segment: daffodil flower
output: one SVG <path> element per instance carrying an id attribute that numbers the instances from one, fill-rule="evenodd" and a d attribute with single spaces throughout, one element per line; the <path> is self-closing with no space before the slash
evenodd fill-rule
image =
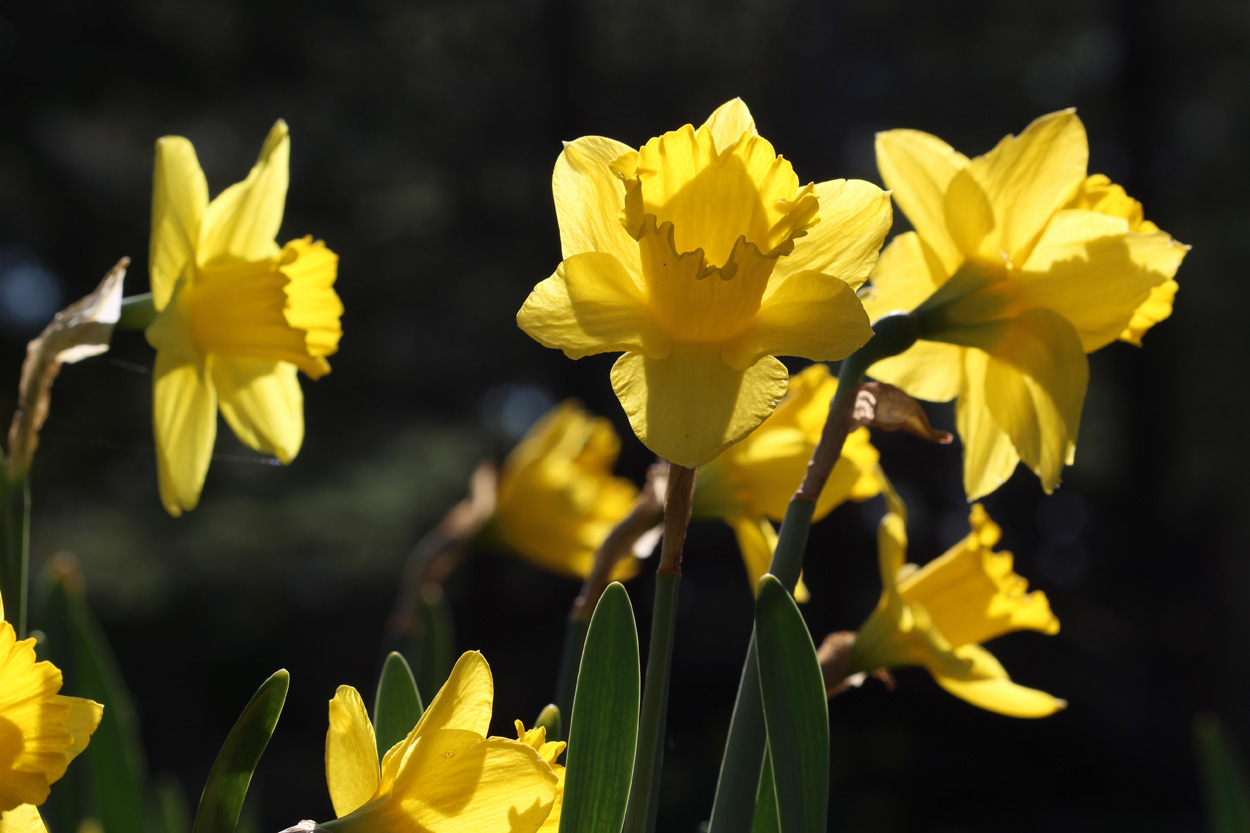
<path id="1" fill-rule="evenodd" d="M 772 522 L 782 521 L 789 502 L 799 486 L 822 431 L 838 383 L 824 364 L 814 364 L 794 376 L 785 399 L 757 430 L 699 470 L 695 488 L 693 516 L 721 518 L 733 528 L 753 589 L 768 569 L 778 538 Z M 816 503 L 814 519 L 818 521 L 846 500 L 865 501 L 881 492 L 882 483 L 877 466 L 879 454 L 870 442 L 868 429 L 860 427 L 848 436 L 841 455 Z M 800 581 L 795 594 L 800 601 L 807 600 L 808 592 Z"/>
<path id="2" fill-rule="evenodd" d="M 534 746 L 529 737 L 517 740 L 485 736 L 492 715 L 493 683 L 489 667 L 480 653 L 467 652 L 458 660 L 449 678 L 407 737 L 388 750 L 379 762 L 373 727 L 357 690 L 342 685 L 330 702 L 326 754 L 326 774 L 331 800 L 338 819 L 321 825 L 325 829 L 365 833 L 406 833 L 417 830 L 433 833 L 534 833 L 542 828 L 556 801 L 560 779 L 543 755 L 543 745 Z"/>
<path id="3" fill-rule="evenodd" d="M 63 675 L 51 662 L 35 660 L 35 639 L 17 640 L 14 628 L 7 622 L 0 622 L 0 833 L 41 833 L 45 830 L 37 809 L 50 795 L 50 786 L 64 775 L 70 762 L 85 749 L 102 716 L 103 706 L 87 699 L 59 695 Z M 0 619 L 3 615 L 3 605 L 0 601 Z"/>
<path id="4" fill-rule="evenodd" d="M 979 503 L 971 507 L 969 536 L 923 567 L 905 563 L 907 546 L 905 509 L 891 490 L 886 489 L 889 510 L 879 526 L 879 566 L 884 590 L 878 605 L 856 635 L 852 651 L 851 674 L 898 666 L 923 666 L 945 690 L 980 708 L 1016 717 L 1044 717 L 1066 706 L 1065 702 L 1046 693 L 1013 683 L 1000 663 L 980 644 L 1008 632 L 1027 629 L 1055 635 L 1060 627 L 1042 591 L 1027 592 L 1027 581 L 1013 571 L 1013 555 L 993 550 L 1002 533 Z"/>
<path id="5" fill-rule="evenodd" d="M 154 420 L 161 501 L 172 516 L 197 505 L 215 440 L 218 407 L 240 442 L 289 464 L 301 447 L 304 430 L 302 393 L 295 373 L 300 369 L 315 380 L 330 371 L 325 357 L 337 351 L 342 305 L 333 288 L 339 257 L 309 236 L 279 247 L 274 240 L 281 224 L 288 181 L 289 139 L 286 124 L 279 120 L 271 130 L 250 175 L 209 202 L 206 181 L 191 143 L 183 137 L 163 137 L 156 146 L 150 263 L 153 304 L 159 314 L 146 333 L 157 353 L 154 376 Z"/>
<path id="6" fill-rule="evenodd" d="M 495 508 L 483 534 L 486 540 L 504 547 L 542 568 L 564 576 L 585 578 L 591 569 L 596 551 L 615 526 L 630 513 L 639 492 L 628 480 L 610 474 L 619 451 L 619 439 L 608 420 L 590 415 L 571 400 L 556 407 L 537 422 L 504 461 L 499 474 Z M 637 559 L 630 558 L 620 562 L 612 577 L 621 581 L 637 572 Z"/>
<path id="7" fill-rule="evenodd" d="M 987 154 L 970 160 L 936 137 L 915 130 L 895 130 L 877 135 L 877 156 L 882 178 L 916 230 L 897 236 L 880 256 L 865 305 L 874 318 L 894 310 L 915 311 L 923 338 L 902 355 L 876 363 L 869 372 L 919 398 L 942 402 L 957 397 L 956 420 L 964 445 L 964 485 L 970 501 L 997 489 L 1021 460 L 1038 475 L 1047 493 L 1057 487 L 1064 465 L 1072 463 L 1088 378 L 1087 355 L 1119 338 L 1137 343 L 1146 329 L 1169 315 L 1176 285 L 1172 279 L 1188 248 L 1142 219 L 1140 206 L 1102 176 L 1087 177 L 1088 146 L 1084 127 L 1072 110 L 1040 117 L 1018 137 L 1008 136 Z"/>
<path id="8" fill-rule="evenodd" d="M 604 352 L 624 352 L 611 371 L 612 384 L 638 438 L 658 456 L 685 467 L 701 466 L 754 429 L 772 412 L 786 392 L 788 373 L 776 354 L 828 360 L 844 358 L 871 336 L 868 320 L 855 293 L 875 263 L 892 215 L 887 194 L 867 182 L 839 180 L 801 187 L 792 168 L 757 131 L 746 105 L 737 99 L 720 106 L 698 130 L 689 125 L 651 140 L 638 150 L 604 137 L 584 137 L 566 145 L 554 168 L 553 186 L 564 259 L 554 274 L 534 288 L 518 315 L 518 325 L 536 340 L 573 358 Z"/>

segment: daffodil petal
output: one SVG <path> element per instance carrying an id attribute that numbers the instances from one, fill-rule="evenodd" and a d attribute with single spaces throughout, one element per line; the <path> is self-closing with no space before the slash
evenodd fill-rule
<path id="1" fill-rule="evenodd" d="M 193 263 L 203 215 L 208 204 L 207 184 L 192 144 L 184 137 L 168 136 L 156 141 L 149 264 L 153 304 L 158 311 L 164 309 L 172 294 L 175 284 L 188 265 Z"/>
<path id="2" fill-rule="evenodd" d="M 306 353 L 314 359 L 315 370 L 307 374 L 315 380 L 330 371 L 323 357 L 336 353 L 342 332 L 340 319 L 344 310 L 342 302 L 333 288 L 337 275 L 339 256 L 322 243 L 308 236 L 286 243 L 279 271 L 288 279 L 285 288 L 286 302 L 283 312 L 286 322 L 290 327 L 303 332 Z"/>
<path id="3" fill-rule="evenodd" d="M 833 180 L 816 184 L 813 189 L 819 204 L 819 222 L 797 240 L 793 252 L 779 260 L 774 276 L 784 276 L 805 271 L 815 271 L 840 278 L 856 289 L 863 284 L 877 262 L 886 235 L 892 225 L 892 206 L 890 195 L 873 184 L 859 180 Z"/>
<path id="4" fill-rule="evenodd" d="M 609 138 L 590 136 L 566 144 L 556 163 L 552 180 L 554 198 L 564 259 L 588 252 L 601 252 L 613 255 L 624 264 L 630 264 L 637 270 L 638 255 L 637 244 L 620 223 L 618 215 L 624 203 L 625 183 L 608 167 L 616 159 L 635 151 L 628 146 Z"/>
<path id="5" fill-rule="evenodd" d="M 465 730 L 437 730 L 421 737 L 405 758 L 392 793 L 411 829 L 433 833 L 534 833 L 539 830 L 553 807 L 558 779 L 536 751 L 522 742 L 496 737 L 483 738 Z"/>
<path id="6" fill-rule="evenodd" d="M 882 252 L 880 258 L 872 272 L 870 286 L 862 295 L 862 302 L 871 319 L 875 320 L 888 313 L 898 311 L 911 311 L 931 296 L 950 275 L 943 271 L 937 257 L 915 232 L 907 232 L 896 236 Z"/>
<path id="7" fill-rule="evenodd" d="M 1066 702 L 1042 691 L 1025 687 L 1012 682 L 998 660 L 979 645 L 964 645 L 957 650 L 958 655 L 969 662 L 968 672 L 958 677 L 935 674 L 936 681 L 948 692 L 978 707 L 1013 717 L 1036 718 L 1048 716 L 1066 707 Z"/>
<path id="8" fill-rule="evenodd" d="M 1015 291 L 1020 307 L 1045 306 L 1058 312 L 1076 328 L 1084 352 L 1094 352 L 1119 337 L 1138 313 L 1158 321 L 1170 314 L 1171 304 L 1166 289 L 1154 296 L 1154 290 L 1169 280 L 1176 272 L 1188 249 L 1160 231 L 1153 234 L 1131 234 L 1125 220 L 1088 210 L 1067 210 L 1059 212 L 1047 227 L 1020 273 Z"/>
<path id="9" fill-rule="evenodd" d="M 667 359 L 651 359 L 636 353 L 627 353 L 618 360 L 611 371 L 612 385 L 638 437 L 654 453 L 679 465 L 693 468 L 707 462 L 760 425 L 772 412 L 785 394 L 789 375 L 784 365 L 769 355 L 745 370 L 736 370 L 722 361 L 720 345 L 675 345 Z"/>
<path id="10" fill-rule="evenodd" d="M 1175 296 L 1179 287 L 1175 280 L 1168 280 L 1158 286 L 1152 288 L 1146 301 L 1136 309 L 1128 326 L 1119 336 L 1120 340 L 1140 346 L 1144 335 L 1153 326 L 1171 316 Z"/>
<path id="11" fill-rule="evenodd" d="M 327 783 L 336 816 L 341 817 L 359 808 L 374 798 L 380 786 L 380 771 L 374 731 L 365 706 L 358 692 L 352 686 L 340 686 L 329 704 L 329 729 L 327 733 L 325 759 Z"/>
<path id="12" fill-rule="evenodd" d="M 290 463 L 299 451 L 304 433 L 303 399 L 295 365 L 281 361 L 230 356 L 210 356 L 208 364 L 222 414 L 240 441 L 257 451 L 275 456 L 284 464 Z"/>
<path id="13" fill-rule="evenodd" d="M 58 704 L 68 707 L 69 711 L 64 723 L 64 728 L 73 738 L 72 742 L 65 750 L 66 760 L 71 761 L 84 751 L 92 735 L 98 726 L 103 716 L 103 705 L 88 699 L 62 695 L 57 695 L 53 700 Z"/>
<path id="14" fill-rule="evenodd" d="M 895 386 L 916 398 L 936 402 L 947 402 L 959 395 L 963 382 L 963 347 L 942 342 L 918 341 L 901 355 L 874 362 L 868 372 L 871 377 Z"/>
<path id="15" fill-rule="evenodd" d="M 275 240 L 282 221 L 289 178 L 289 135 L 286 123 L 279 120 L 270 131 L 262 147 L 258 160 L 245 180 L 229 187 L 209 204 L 204 214 L 196 256 L 201 266 L 223 257 L 231 257 L 254 262 L 274 257 L 279 250 Z"/>
<path id="16" fill-rule="evenodd" d="M 467 651 L 459 658 L 447 680 L 425 711 L 413 731 L 416 736 L 439 729 L 467 730 L 484 736 L 488 730 L 493 700 L 493 680 L 489 666 L 482 654 L 476 651 Z"/>
<path id="17" fill-rule="evenodd" d="M 1088 362 L 1075 330 L 1061 315 L 1049 309 L 1039 308 L 1025 312 L 1011 323 L 1008 337 L 994 348 L 987 366 L 985 381 L 985 401 L 996 423 L 1006 431 L 1020 457 L 1040 478 L 1045 492 L 1050 493 L 1058 485 L 1063 468 L 1076 441 L 1088 379 Z"/>
<path id="18" fill-rule="evenodd" d="M 0 815 L 0 833 L 48 833 L 47 829 L 41 818 L 38 808 L 34 805 L 24 804 Z"/>
<path id="19" fill-rule="evenodd" d="M 668 354 L 670 339 L 653 320 L 638 276 L 629 270 L 613 255 L 600 252 L 588 252 L 565 259 L 552 276 L 535 287 L 518 314 L 517 321 L 522 330 L 545 346 L 562 350 L 573 359 L 602 352 L 633 351 L 657 358 Z"/>
<path id="20" fill-rule="evenodd" d="M 957 429 L 964 446 L 964 486 L 969 502 L 994 491 L 1010 477 L 1020 459 L 1008 433 L 998 424 L 986 401 L 985 380 L 989 359 L 987 354 L 978 349 L 963 350 L 965 382 L 956 405 L 956 419 Z"/>
<path id="21" fill-rule="evenodd" d="M 877 163 L 884 184 L 918 233 L 932 248 L 947 275 L 953 274 L 963 256 L 948 234 L 945 216 L 945 195 L 950 182 L 958 172 L 969 164 L 968 159 L 936 136 L 919 131 L 903 129 L 879 133 L 876 138 Z"/>
<path id="22" fill-rule="evenodd" d="M 745 134 L 758 135 L 753 118 L 746 104 L 739 98 L 734 98 L 718 107 L 708 118 L 702 126 L 710 131 L 717 151 L 722 152 L 734 144 Z"/>
<path id="23" fill-rule="evenodd" d="M 867 428 L 860 428 L 851 432 L 844 443 L 842 452 L 817 500 L 813 520 L 820 520 L 848 499 L 860 501 L 873 497 L 881 492 L 881 481 L 877 472 L 879 453 L 871 443 Z"/>
<path id="24" fill-rule="evenodd" d="M 745 369 L 767 356 L 783 355 L 804 357 L 815 361 L 836 360 L 843 358 L 867 342 L 872 335 L 869 319 L 853 289 L 841 279 L 816 272 L 797 272 L 784 277 L 773 276 L 761 301 L 759 309 L 745 331 L 725 344 L 722 354 L 726 363 L 737 369 Z"/>
<path id="25" fill-rule="evenodd" d="M 197 505 L 212 454 L 217 425 L 217 404 L 215 391 L 206 367 L 201 363 L 187 360 L 166 352 L 157 352 L 154 373 L 154 428 L 158 466 L 158 482 L 162 502 L 169 513 L 175 517 Z"/>
<path id="26" fill-rule="evenodd" d="M 982 255 L 992 258 L 998 256 L 995 250 L 984 245 L 996 227 L 996 220 L 988 196 L 972 174 L 971 168 L 964 168 L 953 177 L 948 185 L 945 196 L 945 209 L 947 233 L 958 250 L 967 257 Z"/>
<path id="27" fill-rule="evenodd" d="M 1039 117 L 1017 137 L 1008 135 L 990 152 L 971 161 L 969 168 L 985 189 L 998 223 L 998 248 L 1006 252 L 1017 267 L 1023 264 L 1031 244 L 1052 216 L 1069 201 L 1085 179 L 1088 160 L 1088 144 L 1084 127 L 1074 110 L 1066 110 Z"/>

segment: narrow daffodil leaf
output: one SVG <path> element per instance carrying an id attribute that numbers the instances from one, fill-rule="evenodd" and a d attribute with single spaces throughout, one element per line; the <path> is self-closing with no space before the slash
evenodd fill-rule
<path id="1" fill-rule="evenodd" d="M 278 722 L 289 686 L 289 673 L 283 668 L 266 680 L 252 697 L 229 734 L 210 771 L 197 811 L 192 833 L 235 833 L 242 807 L 252 775 Z"/>
<path id="2" fill-rule="evenodd" d="M 756 602 L 756 640 L 761 690 L 770 757 L 773 769 L 780 828 L 788 833 L 823 833 L 826 829 L 829 781 L 829 732 L 827 702 L 823 680 L 814 645 L 804 621 L 792 596 L 775 576 L 767 573 L 760 581 Z"/>
<path id="3" fill-rule="evenodd" d="M 159 822 L 158 829 L 162 833 L 189 833 L 191 826 L 190 810 L 185 793 L 180 783 L 172 776 L 157 776 L 154 786 L 156 802 L 156 814 Z"/>
<path id="4" fill-rule="evenodd" d="M 623 823 L 634 761 L 640 698 L 640 672 L 638 638 L 631 604 L 624 587 L 615 581 L 605 591 L 592 615 L 578 676 L 568 743 L 566 777 L 559 833 L 619 833 Z"/>
<path id="5" fill-rule="evenodd" d="M 83 578 L 73 557 L 58 557 L 50 567 L 51 582 L 37 621 L 46 638 L 40 652 L 62 670 L 66 693 L 105 704 L 102 719 L 88 746 L 68 772 L 80 788 L 53 790 L 52 797 L 55 801 L 80 799 L 71 820 L 63 819 L 64 805 L 47 807 L 50 825 L 72 830 L 83 816 L 97 818 L 104 830 L 142 831 L 148 829 L 145 798 L 146 766 L 132 700 L 104 634 L 87 605 Z"/>
<path id="6" fill-rule="evenodd" d="M 378 756 L 380 760 L 390 748 L 407 737 L 424 712 L 424 706 L 411 670 L 403 656 L 397 652 L 391 652 L 386 659 L 378 682 L 373 715 Z"/>
<path id="7" fill-rule="evenodd" d="M 417 682 L 418 689 L 423 695 L 423 699 L 430 699 L 438 692 L 446 681 L 458 656 L 455 652 L 454 624 L 450 607 L 441 588 L 435 585 L 430 585 L 422 590 L 420 598 L 420 617 L 424 625 L 418 638 L 405 640 L 403 651 Z"/>
<path id="8" fill-rule="evenodd" d="M 561 736 L 562 726 L 562 718 L 560 710 L 555 704 L 548 704 L 540 713 L 536 719 L 534 724 L 534 728 L 544 727 L 546 731 L 547 738 L 557 738 Z"/>
<path id="9" fill-rule="evenodd" d="M 1204 794 L 1206 801 L 1208 826 L 1212 833 L 1240 833 L 1250 829 L 1250 787 L 1245 768 L 1221 721 L 1214 714 L 1202 713 L 1194 720 L 1194 736 Z"/>
<path id="10" fill-rule="evenodd" d="M 750 833 L 781 833 L 771 759 L 766 755 L 758 789 L 754 818 Z"/>

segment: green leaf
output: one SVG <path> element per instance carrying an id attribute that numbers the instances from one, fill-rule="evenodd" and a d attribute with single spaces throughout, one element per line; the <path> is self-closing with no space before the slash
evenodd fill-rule
<path id="1" fill-rule="evenodd" d="M 814 644 L 793 598 L 776 577 L 766 574 L 760 581 L 756 602 L 756 640 L 761 690 L 770 757 L 773 767 L 780 828 L 788 833 L 822 833 L 826 830 L 829 782 L 829 732 L 827 698 Z"/>
<path id="2" fill-rule="evenodd" d="M 234 833 L 252 775 L 278 722 L 289 686 L 289 673 L 283 668 L 266 680 L 252 697 L 229 734 L 214 763 L 204 788 L 194 822 L 193 833 Z"/>
<path id="3" fill-rule="evenodd" d="M 1247 780 L 1245 768 L 1220 719 L 1211 713 L 1201 713 L 1194 719 L 1194 737 L 1202 784 L 1206 802 L 1209 828 L 1215 833 L 1243 833 L 1250 830 L 1250 784 Z"/>
<path id="4" fill-rule="evenodd" d="M 165 833 L 189 833 L 191 825 L 190 812 L 185 793 L 177 780 L 170 775 L 158 776 L 154 784 L 156 803 L 155 810 L 159 821 L 157 829 Z"/>
<path id="5" fill-rule="evenodd" d="M 619 833 L 624 817 L 634 759 L 640 700 L 640 672 L 638 638 L 631 604 L 623 586 L 614 581 L 602 595 L 591 619 L 577 681 L 567 755 L 566 779 L 560 824 L 560 833 Z"/>
<path id="6" fill-rule="evenodd" d="M 149 829 L 145 789 L 146 769 L 138 725 L 130 696 L 105 636 L 88 607 L 82 576 L 72 558 L 57 558 L 50 570 L 52 582 L 40 610 L 39 625 L 46 637 L 43 654 L 61 669 L 64 681 L 62 693 L 94 700 L 105 705 L 102 719 L 87 748 L 67 771 L 78 789 L 62 788 L 51 793 L 55 803 L 45 809 L 51 824 L 58 829 L 73 829 L 82 817 L 96 817 L 105 831 L 143 831 Z M 86 798 L 79 804 L 75 793 Z"/>
<path id="7" fill-rule="evenodd" d="M 376 693 L 373 718 L 379 760 L 397 743 L 405 739 L 422 715 L 424 708 L 413 674 L 406 660 L 397 652 L 391 652 L 387 657 L 380 676 Z"/>
<path id="8" fill-rule="evenodd" d="M 562 722 L 560 710 L 555 704 L 547 704 L 536 718 L 533 728 L 542 727 L 546 729 L 546 736 L 549 741 L 559 739 L 562 728 Z"/>
<path id="9" fill-rule="evenodd" d="M 754 818 L 750 833 L 780 833 L 780 830 L 774 781 L 774 776 L 770 758 L 766 755 L 758 789 Z"/>
<path id="10" fill-rule="evenodd" d="M 454 652 L 454 624 L 450 608 L 440 586 L 428 584 L 421 592 L 419 603 L 419 619 L 422 624 L 417 637 L 404 637 L 402 648 L 410 667 L 414 673 L 418 689 L 426 699 L 432 699 L 446 681 L 457 658 Z"/>

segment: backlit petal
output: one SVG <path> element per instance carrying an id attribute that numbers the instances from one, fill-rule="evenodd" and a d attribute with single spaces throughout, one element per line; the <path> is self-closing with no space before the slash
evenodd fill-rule
<path id="1" fill-rule="evenodd" d="M 959 394 L 963 381 L 963 352 L 966 348 L 951 344 L 919 340 L 903 354 L 876 362 L 868 369 L 869 376 L 900 388 L 913 397 L 935 402 L 949 401 Z"/>
<path id="2" fill-rule="evenodd" d="M 417 736 L 438 729 L 461 729 L 484 735 L 488 731 L 493 700 L 493 680 L 489 666 L 482 654 L 476 651 L 467 651 L 459 658 L 447 680 L 412 731 Z"/>
<path id="3" fill-rule="evenodd" d="M 963 256 L 948 234 L 945 213 L 945 195 L 952 178 L 969 163 L 968 159 L 937 137 L 917 130 L 891 130 L 876 135 L 876 151 L 878 167 L 886 188 L 892 191 L 894 199 L 918 233 L 933 250 L 947 275 L 953 273 Z"/>
<path id="4" fill-rule="evenodd" d="M 309 236 L 291 241 L 283 249 L 279 270 L 286 278 L 284 315 L 289 327 L 303 331 L 306 353 L 315 360 L 336 353 L 342 332 L 340 320 L 344 307 L 333 287 L 337 276 L 338 255 L 326 247 L 324 243 Z M 318 372 L 308 374 L 315 379 L 329 372 L 328 363 L 319 360 L 316 364 Z"/>
<path id="5" fill-rule="evenodd" d="M 258 451 L 275 456 L 283 463 L 290 463 L 299 451 L 304 433 L 303 399 L 295 365 L 280 361 L 227 356 L 210 356 L 208 366 L 218 398 L 221 412 L 241 442 Z"/>
<path id="6" fill-rule="evenodd" d="M 154 428 L 158 466 L 158 481 L 162 503 L 170 514 L 176 517 L 197 505 L 212 453 L 216 433 L 217 409 L 216 395 L 205 364 L 184 359 L 165 352 L 158 352 L 154 372 Z"/>
<path id="7" fill-rule="evenodd" d="M 735 370 L 723 362 L 719 345 L 675 345 L 667 359 L 658 360 L 628 352 L 617 361 L 612 370 L 612 385 L 640 441 L 660 457 L 690 468 L 702 465 L 756 428 L 774 410 L 786 392 L 788 374 L 784 365 L 774 358 L 767 356 L 746 370 Z"/>
<path id="8" fill-rule="evenodd" d="M 1136 309 L 1128 326 L 1118 337 L 1122 340 L 1140 346 L 1142 338 L 1151 327 L 1169 317 L 1172 312 L 1173 302 L 1179 286 L 1175 280 L 1168 280 L 1162 284 L 1152 288 L 1146 301 Z"/>
<path id="9" fill-rule="evenodd" d="M 975 500 L 994 491 L 1010 477 L 1020 459 L 1007 433 L 996 421 L 986 401 L 986 375 L 989 359 L 987 354 L 977 349 L 963 350 L 965 383 L 956 405 L 957 430 L 964 445 L 964 485 L 968 501 Z"/>
<path id="10" fill-rule="evenodd" d="M 637 270 L 637 244 L 622 226 L 618 216 L 624 204 L 625 183 L 608 167 L 613 160 L 634 151 L 628 146 L 609 138 L 590 136 L 566 144 L 555 165 L 552 183 L 564 259 L 588 252 L 608 253 Z"/>
<path id="11" fill-rule="evenodd" d="M 176 282 L 188 265 L 194 264 L 202 217 L 208 204 L 207 184 L 192 144 L 184 137 L 168 136 L 157 140 L 155 157 L 149 264 L 154 307 L 159 311 L 165 308 Z"/>
<path id="12" fill-rule="evenodd" d="M 0 833 L 47 833 L 47 829 L 42 820 L 37 807 L 30 804 L 24 804 L 0 815 Z"/>
<path id="13" fill-rule="evenodd" d="M 358 692 L 350 686 L 340 686 L 329 704 L 329 729 L 327 733 L 325 757 L 327 784 L 336 816 L 341 817 L 361 807 L 376 796 L 380 783 L 380 771 L 374 730 L 363 702 Z"/>
<path id="14" fill-rule="evenodd" d="M 892 207 L 890 195 L 871 183 L 859 180 L 832 180 L 815 185 L 814 192 L 818 200 L 819 222 L 808 230 L 806 235 L 796 240 L 794 252 L 780 259 L 773 275 L 782 277 L 809 270 L 840 278 L 856 289 L 863 284 L 877 262 L 885 237 L 892 223 Z"/>
<path id="15" fill-rule="evenodd" d="M 196 257 L 201 266 L 224 257 L 232 257 L 247 261 L 259 261 L 275 256 L 279 250 L 275 240 L 282 221 L 289 178 L 289 134 L 285 122 L 279 120 L 270 131 L 263 145 L 257 162 L 244 180 L 229 187 L 209 204 L 204 215 Z"/>
<path id="16" fill-rule="evenodd" d="M 964 645 L 955 652 L 969 663 L 968 671 L 959 676 L 935 675 L 936 681 L 950 693 L 978 707 L 1010 716 L 1024 718 L 1035 718 L 1048 716 L 1066 707 L 1066 702 L 1042 691 L 1021 686 L 1012 682 L 1000 663 L 986 650 L 977 645 Z"/>
<path id="17" fill-rule="evenodd" d="M 1088 143 L 1083 125 L 1072 109 L 1041 116 L 1033 122 L 1017 137 L 1007 136 L 989 153 L 971 161 L 969 168 L 985 189 L 996 218 L 998 248 L 1006 252 L 1017 267 L 1023 264 L 1034 241 L 1052 215 L 1069 201 L 1085 179 L 1088 159 Z"/>
<path id="18" fill-rule="evenodd" d="M 722 152 L 734 144 L 745 134 L 758 135 L 754 121 L 746 104 L 739 98 L 735 98 L 718 107 L 703 124 L 711 133 L 716 149 Z"/>
<path id="19" fill-rule="evenodd" d="M 570 257 L 561 263 L 554 275 L 537 285 L 530 294 L 517 316 L 518 325 L 529 335 L 545 346 L 560 349 L 573 359 L 602 352 L 634 351 L 658 358 L 667 354 L 670 348 L 669 338 L 653 320 L 638 276 L 630 271 L 614 255 L 598 252 L 588 252 Z"/>
<path id="20" fill-rule="evenodd" d="M 883 251 L 871 275 L 871 285 L 862 293 L 862 302 L 872 321 L 893 311 L 911 311 L 931 296 L 951 274 L 941 270 L 943 265 L 915 232 L 907 232 L 895 237 Z"/>

